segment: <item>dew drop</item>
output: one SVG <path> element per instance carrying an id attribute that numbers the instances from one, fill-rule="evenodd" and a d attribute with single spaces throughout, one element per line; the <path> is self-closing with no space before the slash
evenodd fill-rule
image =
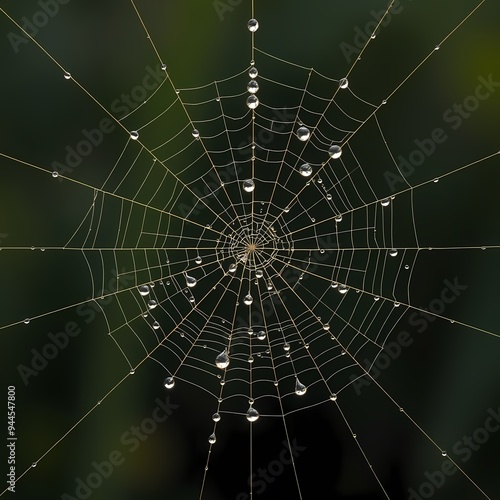
<path id="1" fill-rule="evenodd" d="M 249 192 L 250 192 L 254 191 L 255 187 L 255 184 L 253 180 L 251 179 L 245 179 L 247 180 L 243 181 L 243 187 L 244 191 Z"/>
<path id="2" fill-rule="evenodd" d="M 340 223 L 342 220 L 343 219 L 342 215 L 338 214 L 340 215 L 335 216 L 335 222 Z"/>
<path id="3" fill-rule="evenodd" d="M 132 370 L 131 368 L 129 372 L 130 374 L 131 375 L 135 374 L 135 369 L 132 368 Z"/>
<path id="4" fill-rule="evenodd" d="M 442 456 L 445 457 L 447 456 L 447 453 L 444 449 L 441 453 Z"/>
<path id="5" fill-rule="evenodd" d="M 330 398 L 332 401 L 336 401 L 337 399 L 337 395 L 338 394 L 332 393 L 330 397 Z"/>
<path id="6" fill-rule="evenodd" d="M 219 413 L 214 413 L 212 417 L 212 420 L 215 422 L 219 422 L 221 418 L 221 417 Z"/>
<path id="7" fill-rule="evenodd" d="M 59 174 L 57 171 L 53 171 L 52 173 L 52 177 L 54 178 L 58 178 Z"/>
<path id="8" fill-rule="evenodd" d="M 259 85 L 257 81 L 253 80 L 251 80 L 247 85 L 247 89 L 249 93 L 254 94 L 259 90 Z"/>
<path id="9" fill-rule="evenodd" d="M 307 390 L 307 387 L 300 382 L 298 378 L 296 378 L 295 389 L 295 393 L 300 396 L 305 394 Z"/>
<path id="10" fill-rule="evenodd" d="M 259 279 L 263 277 L 263 271 L 261 269 L 257 269 L 255 272 L 255 273 L 256 278 L 260 278 Z"/>
<path id="11" fill-rule="evenodd" d="M 258 76 L 258 71 L 256 67 L 254 66 L 252 66 L 249 70 L 248 74 L 250 78 L 254 79 L 255 78 Z"/>
<path id="12" fill-rule="evenodd" d="M 174 378 L 172 377 L 167 377 L 164 382 L 164 384 L 165 388 L 170 389 L 174 387 L 175 383 Z"/>
<path id="13" fill-rule="evenodd" d="M 136 131 L 131 131 L 130 134 L 130 139 L 134 140 L 138 140 L 139 136 L 139 133 Z"/>
<path id="14" fill-rule="evenodd" d="M 157 307 L 158 304 L 157 301 L 152 299 L 148 301 L 148 307 L 149 309 L 153 309 Z"/>
<path id="15" fill-rule="evenodd" d="M 201 264 L 202 262 L 202 258 L 199 256 L 198 255 L 195 259 L 195 263 L 197 264 Z"/>
<path id="16" fill-rule="evenodd" d="M 328 200 L 332 200 L 332 196 L 329 192 L 326 197 L 327 199 Z"/>
<path id="17" fill-rule="evenodd" d="M 404 267 L 407 271 L 410 267 L 407 263 Z"/>
<path id="18" fill-rule="evenodd" d="M 255 422 L 259 417 L 260 416 L 257 410 L 256 410 L 251 406 L 250 406 L 247 412 L 247 416 L 246 417 L 249 422 Z"/>
<path id="19" fill-rule="evenodd" d="M 214 444 L 216 441 L 216 437 L 215 433 L 214 433 L 209 436 L 209 442 L 210 444 Z"/>
<path id="20" fill-rule="evenodd" d="M 348 88 L 349 83 L 347 78 L 342 78 L 339 82 L 339 88 L 344 89 Z"/>
<path id="21" fill-rule="evenodd" d="M 253 297 L 249 294 L 247 294 L 244 298 L 244 304 L 247 305 L 251 305 L 253 301 Z"/>
<path id="22" fill-rule="evenodd" d="M 65 71 L 63 76 L 65 76 L 63 77 L 67 80 L 70 80 L 71 78 L 71 74 L 69 72 Z"/>
<path id="23" fill-rule="evenodd" d="M 340 158 L 342 154 L 342 150 L 340 146 L 336 145 L 332 145 L 329 149 L 328 151 L 329 155 L 332 159 L 336 159 Z"/>
<path id="24" fill-rule="evenodd" d="M 248 358 L 248 363 L 253 363 L 254 361 L 254 359 L 252 355 L 251 354 Z"/>
<path id="25" fill-rule="evenodd" d="M 234 263 L 232 263 L 231 265 L 230 263 L 229 269 L 228 269 L 230 273 L 234 273 L 236 271 L 237 267 L 238 266 Z"/>
<path id="26" fill-rule="evenodd" d="M 158 321 L 155 321 L 152 326 L 154 328 L 152 329 L 158 330 L 160 327 L 160 325 Z"/>
<path id="27" fill-rule="evenodd" d="M 310 132 L 308 128 L 303 126 L 302 126 L 298 128 L 297 133 L 297 137 L 302 141 L 306 141 L 308 140 L 310 136 Z"/>
<path id="28" fill-rule="evenodd" d="M 216 357 L 215 362 L 216 366 L 221 369 L 224 369 L 228 367 L 230 362 L 229 357 L 227 351 L 227 349 L 225 349 Z"/>
<path id="29" fill-rule="evenodd" d="M 327 331 L 330 330 L 330 325 L 328 324 L 324 324 L 323 326 L 323 330 Z"/>
<path id="30" fill-rule="evenodd" d="M 396 302 L 393 303 L 394 308 L 395 307 L 399 307 L 400 305 L 400 303 L 396 301 Z"/>
<path id="31" fill-rule="evenodd" d="M 33 462 L 32 465 L 33 468 L 37 466 L 37 462 Z"/>
<path id="32" fill-rule="evenodd" d="M 381 206 L 385 207 L 389 205 L 390 203 L 390 198 L 384 198 L 386 199 L 382 199 L 380 203 L 381 203 Z"/>
<path id="33" fill-rule="evenodd" d="M 25 318 L 27 319 L 24 319 L 23 323 L 25 324 L 29 324 L 30 322 L 30 318 Z"/>
<path id="34" fill-rule="evenodd" d="M 396 257 L 398 254 L 398 250 L 396 249 L 390 249 L 389 252 L 389 256 L 394 257 Z"/>
<path id="35" fill-rule="evenodd" d="M 312 168 L 309 163 L 304 163 L 306 164 L 301 165 L 299 169 L 299 173 L 303 176 L 305 177 L 309 177 L 312 173 Z"/>
<path id="36" fill-rule="evenodd" d="M 167 66 L 164 62 L 161 66 L 161 68 L 164 72 L 165 70 L 166 72 Z"/>
<path id="37" fill-rule="evenodd" d="M 346 285 L 342 284 L 340 284 L 338 288 L 339 293 L 344 294 L 346 294 L 348 290 L 348 287 Z"/>
<path id="38" fill-rule="evenodd" d="M 186 274 L 186 285 L 191 288 L 195 287 L 197 283 L 197 282 L 196 278 L 190 276 Z"/>
<path id="39" fill-rule="evenodd" d="M 287 343 L 286 342 L 283 346 L 284 351 L 286 351 L 286 352 L 290 350 L 290 345 Z"/>
<path id="40" fill-rule="evenodd" d="M 246 103 L 249 109 L 256 109 L 259 104 L 259 100 L 256 95 L 253 95 L 253 94 L 247 97 Z"/>
<path id="41" fill-rule="evenodd" d="M 200 137 L 200 135 L 198 130 L 197 129 L 193 129 L 192 133 L 193 139 L 194 137 L 197 141 Z"/>
<path id="42" fill-rule="evenodd" d="M 141 296 L 145 296 L 149 295 L 150 291 L 149 286 L 147 285 L 141 285 L 143 286 L 139 286 L 139 292 Z"/>
<path id="43" fill-rule="evenodd" d="M 257 335 L 258 340 L 264 340 L 266 337 L 266 332 L 263 330 L 262 330 L 258 332 Z"/>
<path id="44" fill-rule="evenodd" d="M 259 26 L 259 24 L 257 20 L 252 18 L 252 19 L 249 20 L 247 24 L 248 30 L 251 32 L 255 32 L 258 30 Z"/>

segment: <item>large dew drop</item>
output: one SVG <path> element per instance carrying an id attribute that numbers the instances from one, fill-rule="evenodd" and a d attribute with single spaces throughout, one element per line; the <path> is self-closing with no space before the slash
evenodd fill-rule
<path id="1" fill-rule="evenodd" d="M 300 382 L 298 378 L 296 378 L 295 391 L 296 394 L 300 396 L 305 394 L 307 390 L 307 387 Z"/>
<path id="2" fill-rule="evenodd" d="M 299 173 L 303 176 L 305 177 L 309 177 L 312 173 L 312 168 L 309 163 L 304 163 L 306 164 L 301 165 L 299 169 Z"/>
<path id="3" fill-rule="evenodd" d="M 340 146 L 336 145 L 332 145 L 329 149 L 328 152 L 331 158 L 334 159 L 339 159 L 342 154 L 342 150 Z"/>
<path id="4" fill-rule="evenodd" d="M 266 337 L 266 332 L 263 330 L 262 330 L 258 332 L 257 335 L 258 340 L 264 340 Z"/>
<path id="5" fill-rule="evenodd" d="M 249 20 L 247 24 L 248 30 L 251 32 L 255 32 L 258 30 L 259 26 L 259 24 L 257 20 L 252 18 L 252 19 Z"/>
<path id="6" fill-rule="evenodd" d="M 186 285 L 191 288 L 195 287 L 197 283 L 197 282 L 196 278 L 192 277 L 188 275 L 186 275 Z"/>
<path id="7" fill-rule="evenodd" d="M 198 130 L 196 129 L 195 128 L 192 132 L 192 135 L 197 141 L 200 137 L 200 135 Z"/>
<path id="8" fill-rule="evenodd" d="M 310 136 L 310 132 L 309 129 L 303 126 L 301 126 L 297 131 L 297 137 L 302 141 L 306 141 L 308 140 Z"/>
<path id="9" fill-rule="evenodd" d="M 228 367 L 230 362 L 229 357 L 227 351 L 227 349 L 223 351 L 216 357 L 215 362 L 216 366 L 221 369 L 224 369 Z"/>
<path id="10" fill-rule="evenodd" d="M 255 184 L 253 180 L 252 179 L 248 179 L 244 181 L 243 182 L 243 187 L 244 191 L 249 192 L 250 192 L 254 191 L 255 187 Z"/>
<path id="11" fill-rule="evenodd" d="M 389 251 L 389 255 L 392 257 L 396 257 L 398 254 L 398 250 L 396 249 L 390 249 Z"/>
<path id="12" fill-rule="evenodd" d="M 249 93 L 254 94 L 259 90 L 259 85 L 256 80 L 251 80 L 247 85 L 247 89 Z"/>
<path id="13" fill-rule="evenodd" d="M 134 140 L 138 140 L 139 136 L 139 133 L 136 131 L 131 131 L 130 134 L 130 139 Z"/>
<path id="14" fill-rule="evenodd" d="M 165 388 L 170 389 L 174 387 L 175 383 L 174 378 L 172 377 L 167 377 L 164 382 L 164 384 Z"/>
<path id="15" fill-rule="evenodd" d="M 209 436 L 209 442 L 210 444 L 214 444 L 216 441 L 216 437 L 215 433 L 214 433 Z"/>
<path id="16" fill-rule="evenodd" d="M 250 422 L 254 422 L 259 419 L 259 414 L 257 410 L 256 410 L 251 406 L 250 406 L 247 412 L 247 420 Z"/>
<path id="17" fill-rule="evenodd" d="M 139 292 L 141 296 L 147 296 L 150 292 L 149 286 L 147 285 L 141 285 L 143 286 L 139 286 Z"/>
<path id="18" fill-rule="evenodd" d="M 255 79 L 258 75 L 258 71 L 256 67 L 254 66 L 252 66 L 249 70 L 248 75 L 251 77 L 249 78 Z"/>
<path id="19" fill-rule="evenodd" d="M 381 203 L 381 206 L 385 207 L 389 205 L 390 203 L 390 198 L 384 198 L 386 199 L 382 199 L 380 203 Z"/>
<path id="20" fill-rule="evenodd" d="M 247 106 L 251 109 L 256 109 L 259 104 L 259 100 L 256 95 L 253 95 L 253 94 L 249 96 L 246 101 Z"/>
<path id="21" fill-rule="evenodd" d="M 244 304 L 247 305 L 251 305 L 253 301 L 253 297 L 249 294 L 247 294 L 244 298 Z"/>
<path id="22" fill-rule="evenodd" d="M 347 78 L 342 78 L 339 82 L 339 88 L 344 89 L 348 88 L 349 83 Z"/>

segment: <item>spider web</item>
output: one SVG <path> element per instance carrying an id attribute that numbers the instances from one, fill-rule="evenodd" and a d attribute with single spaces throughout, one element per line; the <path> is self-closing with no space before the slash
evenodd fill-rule
<path id="1" fill-rule="evenodd" d="M 376 86 L 369 81 L 377 72 L 372 61 L 389 60 L 392 46 L 407 22 L 428 12 L 431 6 L 407 6 L 396 18 L 394 2 L 382 3 L 382 16 L 352 62 L 322 67 L 328 49 L 313 68 L 303 54 L 292 59 L 270 41 L 269 27 L 278 19 L 262 6 L 244 5 L 238 11 L 262 23 L 256 31 L 234 22 L 239 39 L 246 40 L 232 68 L 204 68 L 212 76 L 194 86 L 191 77 L 170 61 L 173 52 L 163 46 L 154 8 L 132 2 L 127 7 L 124 30 L 113 30 L 108 53 L 140 52 L 128 78 L 142 81 L 147 97 L 140 102 L 122 98 L 120 109 L 72 57 L 50 39 L 45 42 L 24 32 L 31 44 L 23 50 L 50 74 L 50 82 L 24 81 L 36 110 L 45 91 L 61 108 L 61 119 L 70 111 L 67 137 L 84 136 L 87 144 L 66 153 L 87 158 L 76 166 L 53 160 L 54 148 L 67 142 L 33 120 L 30 124 L 51 147 L 23 155 L 23 144 L 3 142 L 2 161 L 18 185 L 27 176 L 39 192 L 29 192 L 44 213 L 27 210 L 31 220 L 25 231 L 11 232 L 0 256 L 6 269 L 24 258 L 31 270 L 54 269 L 59 279 L 37 287 L 37 293 L 19 309 L 5 310 L 2 331 L 7 343 L 31 330 L 33 337 L 73 311 L 88 324 L 100 318 L 86 349 L 78 349 L 79 362 L 92 365 L 96 349 L 114 357 L 108 379 L 76 405 L 63 425 L 70 431 L 35 448 L 30 459 L 41 467 L 81 426 L 99 426 L 99 413 L 108 402 L 143 372 L 153 370 L 155 383 L 178 397 L 182 391 L 201 399 L 196 418 L 205 422 L 204 462 L 197 472 L 199 498 L 235 495 L 238 491 L 260 496 L 257 484 L 245 482 L 265 459 L 259 425 L 276 434 L 274 444 L 291 447 L 302 435 L 297 422 L 311 423 L 319 413 L 351 440 L 369 494 L 390 498 L 402 496 L 367 421 L 374 417 L 375 429 L 391 433 L 391 447 L 403 432 L 423 463 L 411 466 L 416 479 L 405 479 L 403 493 L 425 479 L 422 470 L 439 470 L 443 452 L 460 436 L 448 434 L 412 402 L 411 381 L 399 388 L 391 377 L 378 379 L 381 359 L 416 319 L 439 327 L 425 338 L 438 364 L 445 358 L 442 348 L 458 345 L 493 351 L 498 338 L 496 323 L 460 309 L 460 290 L 474 286 L 462 280 L 464 263 L 476 262 L 471 253 L 481 252 L 481 263 L 493 263 L 499 237 L 490 230 L 477 228 L 472 237 L 449 229 L 450 220 L 466 220 L 471 210 L 454 193 L 479 177 L 483 186 L 498 160 L 495 142 L 487 136 L 473 148 L 461 147 L 459 156 L 448 152 L 461 141 L 454 136 L 439 149 L 444 133 L 422 141 L 417 159 L 433 148 L 423 168 L 409 172 L 400 155 L 399 141 L 415 148 L 414 138 L 432 130 L 445 109 L 421 100 L 431 117 L 417 127 L 395 113 L 422 92 L 421 69 L 444 63 L 434 62 L 478 15 L 488 16 L 486 2 L 473 2 L 436 23 L 432 45 L 426 41 L 409 61 L 396 52 L 398 65 Z M 446 456 L 459 469 L 454 484 L 467 489 L 471 498 L 495 494 L 491 478 L 477 479 L 455 454 Z M 229 468 L 227 457 L 235 454 L 227 440 L 242 433 L 242 425 L 250 439 L 239 452 L 243 463 L 233 484 L 222 490 L 220 467 Z M 291 484 L 291 496 L 307 498 L 303 477 L 308 473 L 298 457 L 280 479 Z M 443 282 L 456 298 L 434 311 L 433 298 L 443 296 Z M 6 25 L 21 27 L 7 10 L 2 10 Z M 473 390 L 480 383 L 482 371 L 474 365 Z M 489 397 L 475 416 L 480 419 L 494 399 Z M 478 212 L 494 210 L 492 194 Z M 472 84 L 488 82 L 489 66 Z M 19 479 L 19 489 L 34 472 L 28 469 Z M 363 416 L 364 401 L 375 415 Z M 98 129 L 86 126 L 100 116 Z M 385 428 L 378 418 L 396 422 Z M 493 97 L 478 112 L 492 108 Z M 122 67 L 114 61 L 105 72 Z M 75 490 L 70 477 L 65 491 Z M 355 398 L 361 386 L 367 396 Z M 422 361 L 412 371 L 421 375 Z"/>

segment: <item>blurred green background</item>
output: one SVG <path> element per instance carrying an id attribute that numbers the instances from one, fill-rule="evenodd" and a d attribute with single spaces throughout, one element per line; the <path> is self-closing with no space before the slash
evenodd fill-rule
<path id="1" fill-rule="evenodd" d="M 169 395 L 178 408 L 133 454 L 120 442 L 121 435 L 151 416 L 158 398 L 164 401 L 163 368 L 147 361 L 86 417 L 88 411 L 128 373 L 129 367 L 109 336 L 104 314 L 85 315 L 64 306 L 87 301 L 92 292 L 87 263 L 80 251 L 50 251 L 67 243 L 84 218 L 93 197 L 89 189 L 50 177 L 51 163 L 64 161 L 65 147 L 81 141 L 82 129 L 94 128 L 106 114 L 86 93 L 65 78 L 48 53 L 106 108 L 140 83 L 148 69 L 160 64 L 129 2 L 114 0 L 99 3 L 70 0 L 34 35 L 46 54 L 33 41 L 14 47 L 12 34 L 23 35 L 3 12 L 0 16 L 2 79 L 0 152 L 38 166 L 41 170 L 0 157 L 0 240 L 2 388 L 17 386 L 17 471 L 19 475 L 82 418 L 86 418 L 21 479 L 16 487 L 18 498 L 61 498 L 62 493 L 75 494 L 76 480 L 92 473 L 92 462 L 106 461 L 113 450 L 121 450 L 126 461 L 92 493 L 91 499 L 198 499 L 205 464 L 214 402 L 201 391 L 180 383 Z M 442 118 L 445 112 L 474 92 L 480 76 L 500 81 L 498 21 L 500 5 L 487 0 L 391 98 L 377 116 L 392 153 L 407 157 L 415 147 L 414 140 L 428 137 L 437 126 L 449 131 L 449 139 L 408 179 L 414 186 L 498 151 L 498 90 L 453 132 Z M 408 330 L 415 341 L 377 380 L 425 431 L 446 449 L 484 423 L 489 408 L 498 409 L 499 338 L 437 319 L 420 335 L 405 316 L 395 330 Z M 224 79 L 246 69 L 250 62 L 250 37 L 245 25 L 251 16 L 251 2 L 219 1 L 219 13 L 213 1 L 148 1 L 135 2 L 176 88 L 185 89 Z M 388 1 L 255 2 L 255 16 L 261 25 L 254 38 L 258 48 L 336 79 L 345 76 L 354 62 L 345 57 L 346 44 L 356 48 L 356 39 Z M 372 42 L 349 77 L 351 90 L 370 102 L 381 102 L 480 1 L 400 0 L 398 12 Z M 499 245 L 498 156 L 415 191 L 415 212 L 421 247 Z M 359 398 L 350 387 L 342 393 L 341 408 L 362 441 L 370 461 L 392 498 L 407 498 L 408 487 L 418 488 L 426 471 L 438 470 L 443 458 L 372 383 Z M 296 463 L 303 498 L 313 498 L 322 490 L 328 498 L 382 498 L 382 493 L 337 411 L 328 405 L 290 417 L 289 431 L 306 450 Z M 468 288 L 444 315 L 498 334 L 498 249 L 436 252 L 419 260 L 411 285 L 413 303 L 424 307 L 441 292 L 443 280 L 456 278 Z M 203 499 L 235 498 L 244 488 L 249 469 L 247 426 L 229 416 L 219 428 Z M 69 176 L 92 186 L 102 186 L 127 138 L 117 127 Z M 494 470 L 500 435 L 493 435 L 466 464 L 455 458 L 492 499 L 500 494 L 498 475 Z M 392 195 L 382 175 L 389 167 L 378 155 L 383 139 L 374 127 L 370 127 L 353 146 L 379 195 Z M 82 331 L 25 386 L 18 372 L 20 363 L 28 367 L 35 351 L 47 345 L 49 332 L 58 333 L 73 320 Z M 281 451 L 282 422 L 260 420 L 254 428 L 256 465 L 269 463 Z M 456 473 L 435 494 L 435 498 L 480 498 L 476 488 Z M 256 498 L 298 498 L 293 473 L 289 469 Z M 0 7 L 18 23 L 33 19 L 42 9 L 40 1 L 0 2 Z M 156 142 L 188 123 L 179 111 L 177 124 L 160 123 L 149 138 Z M 122 122 L 130 130 L 158 114 L 151 104 Z M 106 272 L 101 278 L 99 261 L 91 263 L 104 288 L 110 288 L 113 276 Z M 165 88 L 154 104 L 168 103 L 173 90 Z M 112 226 L 118 218 L 107 217 L 103 223 Z M 42 315 L 25 326 L 22 319 Z M 128 181 L 142 183 L 140 174 Z"/>

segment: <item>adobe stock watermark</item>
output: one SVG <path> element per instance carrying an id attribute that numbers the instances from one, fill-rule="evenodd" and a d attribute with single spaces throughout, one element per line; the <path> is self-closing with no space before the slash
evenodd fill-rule
<path id="1" fill-rule="evenodd" d="M 388 27 L 394 15 L 400 14 L 404 8 L 400 0 L 395 0 L 385 17 L 386 10 L 384 9 L 379 11 L 371 10 L 370 14 L 373 19 L 367 22 L 362 30 L 358 25 L 354 29 L 355 34 L 352 45 L 345 42 L 340 43 L 339 47 L 348 63 L 351 63 L 353 59 L 357 58 L 371 36 L 379 34 L 380 28 Z M 411 2 L 413 0 L 407 0 Z"/>
<path id="2" fill-rule="evenodd" d="M 488 415 L 485 419 L 482 426 L 478 427 L 469 435 L 465 435 L 453 444 L 452 450 L 455 455 L 459 456 L 462 463 L 469 461 L 475 451 L 477 451 L 488 442 L 492 435 L 500 430 L 500 407 L 496 410 L 489 408 L 487 411 Z M 453 475 L 459 470 L 450 459 L 444 459 L 440 469 L 432 472 L 428 471 L 424 472 L 425 480 L 415 489 L 410 487 L 408 490 L 409 495 L 408 500 L 416 500 L 429 499 L 434 495 L 436 491 L 444 486 L 448 477 Z"/>
<path id="3" fill-rule="evenodd" d="M 230 13 L 234 11 L 236 7 L 240 5 L 244 0 L 213 0 L 212 4 L 221 22 L 223 21 L 226 13 Z"/>
<path id="4" fill-rule="evenodd" d="M 253 497 L 262 494 L 267 488 L 271 484 L 284 472 L 286 467 L 290 466 L 307 448 L 299 445 L 294 438 L 290 444 L 285 439 L 282 443 L 283 447 L 277 458 L 271 461 L 263 468 L 259 467 L 256 472 L 249 477 L 247 483 L 252 487 Z M 250 500 L 250 495 L 244 492 L 240 492 L 236 497 L 236 500 Z"/>
<path id="5" fill-rule="evenodd" d="M 402 155 L 397 156 L 397 161 L 398 173 L 388 171 L 384 172 L 384 177 L 391 191 L 395 193 L 398 185 L 407 186 L 405 179 L 408 179 L 414 172 L 416 167 L 421 166 L 429 157 L 433 155 L 439 145 L 444 143 L 449 137 L 447 130 L 443 127 L 437 127 L 431 131 L 427 138 L 413 140 L 416 148 L 408 154 L 406 158 Z M 476 77 L 479 83 L 476 87 L 473 94 L 471 94 L 464 99 L 462 103 L 455 103 L 443 112 L 442 117 L 443 122 L 452 131 L 458 130 L 462 125 L 474 112 L 478 110 L 482 103 L 490 98 L 500 86 L 500 82 L 494 80 L 492 74 L 489 74 L 487 78 L 480 76 Z"/>
<path id="6" fill-rule="evenodd" d="M 105 117 L 100 120 L 96 127 L 89 129 L 81 129 L 81 139 L 73 145 L 66 145 L 64 163 L 55 161 L 50 164 L 54 171 L 58 172 L 58 182 L 64 182 L 60 175 L 67 175 L 72 173 L 82 162 L 85 158 L 90 156 L 94 151 L 98 147 L 103 143 L 105 136 L 111 134 L 117 127 L 116 123 L 110 117 Z M 136 85 L 127 93 L 123 93 L 111 103 L 110 110 L 116 115 L 116 119 L 120 120 L 127 116 L 132 111 L 145 102 L 149 95 L 158 88 L 165 78 L 165 72 L 160 63 L 154 68 L 147 66 L 145 69 L 145 74 L 142 79 L 140 84 Z"/>
<path id="7" fill-rule="evenodd" d="M 70 320 L 66 322 L 64 328 L 55 333 L 49 332 L 47 335 L 47 341 L 41 349 L 32 348 L 30 352 L 32 356 L 28 364 L 18 364 L 17 370 L 25 386 L 27 386 L 33 377 L 36 377 L 48 367 L 50 361 L 54 360 L 64 350 L 68 347 L 71 339 L 76 337 L 81 333 L 82 329 L 77 321 Z M 118 290 L 118 279 L 116 269 L 111 272 L 113 276 L 109 281 L 106 288 L 99 291 L 97 297 L 106 297 L 99 300 L 99 304 L 89 298 L 89 301 L 77 307 L 76 310 L 77 315 L 85 318 L 85 323 L 90 324 L 95 318 L 98 312 L 102 312 L 101 306 L 110 304 L 114 299 L 113 293 Z M 120 280 L 120 284 L 125 287 L 129 284 L 133 284 L 133 279 L 131 275 L 127 275 L 123 268 Z"/>
<path id="8" fill-rule="evenodd" d="M 395 340 L 386 343 L 374 362 L 366 358 L 362 364 L 365 371 L 369 373 L 372 377 L 360 376 L 351 374 L 349 378 L 357 395 L 360 395 L 363 387 L 367 387 L 371 385 L 372 381 L 377 379 L 383 371 L 387 369 L 401 354 L 405 348 L 411 345 L 415 341 L 411 334 L 405 331 L 400 331 Z M 422 333 L 427 329 L 429 324 L 437 319 L 435 315 L 426 313 L 425 310 L 438 315 L 443 314 L 447 306 L 457 300 L 468 287 L 459 283 L 456 276 L 452 282 L 447 279 L 443 280 L 444 287 L 441 291 L 439 298 L 432 299 L 426 308 L 422 308 L 424 311 L 416 311 L 409 316 L 409 324 L 416 327 L 418 333 Z"/>
<path id="9" fill-rule="evenodd" d="M 20 25 L 24 31 L 34 38 L 39 32 L 43 28 L 59 13 L 61 5 L 67 5 L 71 0 L 39 0 L 37 3 L 40 9 L 33 14 L 30 19 L 24 15 L 21 19 Z M 22 45 L 26 45 L 31 41 L 29 37 L 22 36 L 13 32 L 8 32 L 7 37 L 15 53 L 18 54 Z"/>
<path id="10" fill-rule="evenodd" d="M 104 481 L 110 478 L 116 468 L 122 466 L 126 461 L 127 456 L 135 452 L 140 446 L 144 442 L 157 430 L 159 426 L 167 420 L 179 406 L 170 402 L 170 397 L 163 398 L 165 399 L 155 398 L 156 405 L 152 412 L 150 417 L 145 418 L 136 426 L 132 426 L 119 437 L 120 447 L 113 450 L 109 453 L 105 459 L 99 462 L 93 461 L 90 465 L 90 471 L 84 478 L 78 477 L 75 480 L 75 489 L 73 494 L 69 494 L 65 493 L 61 495 L 61 500 L 85 500 L 91 497 L 94 492 L 102 485 Z"/>

